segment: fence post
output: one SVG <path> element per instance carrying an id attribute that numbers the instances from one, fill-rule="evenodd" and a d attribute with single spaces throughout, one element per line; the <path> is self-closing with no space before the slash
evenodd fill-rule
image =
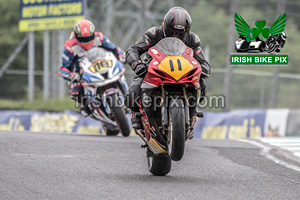
<path id="1" fill-rule="evenodd" d="M 261 76 L 261 82 L 260 93 L 259 102 L 259 106 L 260 108 L 264 108 L 265 94 L 265 77 L 263 76 Z"/>
<path id="2" fill-rule="evenodd" d="M 58 75 L 60 64 L 58 60 L 58 58 L 61 58 L 61 55 L 59 55 L 58 48 L 58 30 L 52 30 L 51 37 L 51 99 L 57 99 L 58 95 L 58 85 L 59 87 L 58 80 Z"/>
<path id="3" fill-rule="evenodd" d="M 49 99 L 50 91 L 49 74 L 49 31 L 45 29 L 44 34 L 43 52 L 43 98 L 44 100 L 48 100 Z"/>
<path id="4" fill-rule="evenodd" d="M 226 73 L 224 79 L 224 93 L 226 100 L 226 108 L 224 109 L 228 110 L 230 109 L 231 99 L 231 93 L 232 79 L 233 69 L 231 65 L 230 67 L 230 52 L 231 54 L 234 50 L 234 42 L 235 30 L 234 19 L 231 17 L 234 17 L 234 15 L 237 9 L 239 0 L 231 0 L 230 7 L 230 29 L 228 41 L 228 53 L 229 58 L 227 59 L 226 68 Z"/>
<path id="5" fill-rule="evenodd" d="M 34 32 L 29 32 L 28 50 L 28 85 L 28 98 L 31 103 L 34 99 L 34 79 L 35 57 L 35 53 L 34 36 Z"/>
<path id="6" fill-rule="evenodd" d="M 61 56 L 63 54 L 64 38 L 64 32 L 65 34 L 64 30 L 57 30 L 59 31 L 58 36 L 57 59 L 58 68 L 62 65 L 62 61 Z M 58 85 L 59 85 L 58 91 L 59 95 L 59 98 L 62 99 L 65 95 L 65 84 L 66 84 L 64 79 L 60 77 L 58 77 L 59 79 Z"/>
<path id="7" fill-rule="evenodd" d="M 278 65 L 274 67 L 273 76 L 272 86 L 271 95 L 271 108 L 276 108 L 278 103 L 278 97 L 279 79 L 279 67 Z M 277 10 L 276 14 L 277 14 L 276 18 L 281 15 L 282 15 L 285 9 L 285 0 L 277 0 Z"/>

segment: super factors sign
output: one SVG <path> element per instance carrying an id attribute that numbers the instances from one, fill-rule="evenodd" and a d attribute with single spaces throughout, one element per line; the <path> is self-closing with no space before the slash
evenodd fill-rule
<path id="1" fill-rule="evenodd" d="M 57 29 L 72 28 L 76 22 L 84 18 L 84 0 L 20 0 L 20 12 L 19 31 L 31 31 L 44 30 Z"/>

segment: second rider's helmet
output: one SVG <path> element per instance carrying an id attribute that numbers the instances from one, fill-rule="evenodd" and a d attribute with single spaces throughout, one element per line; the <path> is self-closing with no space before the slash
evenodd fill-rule
<path id="1" fill-rule="evenodd" d="M 74 27 L 74 33 L 76 38 L 79 45 L 80 46 L 86 50 L 90 49 L 94 42 L 95 34 L 94 36 L 95 31 L 95 27 L 93 23 L 88 20 L 84 19 L 77 22 Z"/>

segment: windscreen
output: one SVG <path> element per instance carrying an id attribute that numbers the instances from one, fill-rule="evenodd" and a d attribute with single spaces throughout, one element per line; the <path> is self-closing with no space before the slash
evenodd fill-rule
<path id="1" fill-rule="evenodd" d="M 156 49 L 160 51 L 162 53 L 168 56 L 178 56 L 182 54 L 186 50 L 186 46 L 181 40 L 174 37 L 169 37 L 162 39 L 160 42 L 155 45 Z"/>
<path id="2" fill-rule="evenodd" d="M 86 55 L 91 62 L 95 62 L 93 61 L 100 59 L 105 59 L 106 55 L 107 55 L 108 51 L 102 48 L 96 47 L 98 48 L 93 48 L 88 51 L 89 52 L 88 55 Z"/>

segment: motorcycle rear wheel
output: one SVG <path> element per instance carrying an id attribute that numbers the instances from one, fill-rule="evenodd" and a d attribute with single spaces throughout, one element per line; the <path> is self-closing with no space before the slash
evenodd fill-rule
<path id="1" fill-rule="evenodd" d="M 185 117 L 184 104 L 182 99 L 172 99 L 169 110 L 169 127 L 168 148 L 168 152 L 170 156 L 173 161 L 178 161 L 182 159 L 184 153 L 185 145 Z"/>
<path id="2" fill-rule="evenodd" d="M 171 168 L 171 159 L 169 155 L 164 155 L 158 156 L 154 154 L 153 155 L 152 151 L 150 157 L 149 155 L 147 156 L 148 164 L 148 169 L 153 175 L 158 176 L 164 176 L 170 172 Z M 149 149 L 148 151 L 150 151 Z"/>

